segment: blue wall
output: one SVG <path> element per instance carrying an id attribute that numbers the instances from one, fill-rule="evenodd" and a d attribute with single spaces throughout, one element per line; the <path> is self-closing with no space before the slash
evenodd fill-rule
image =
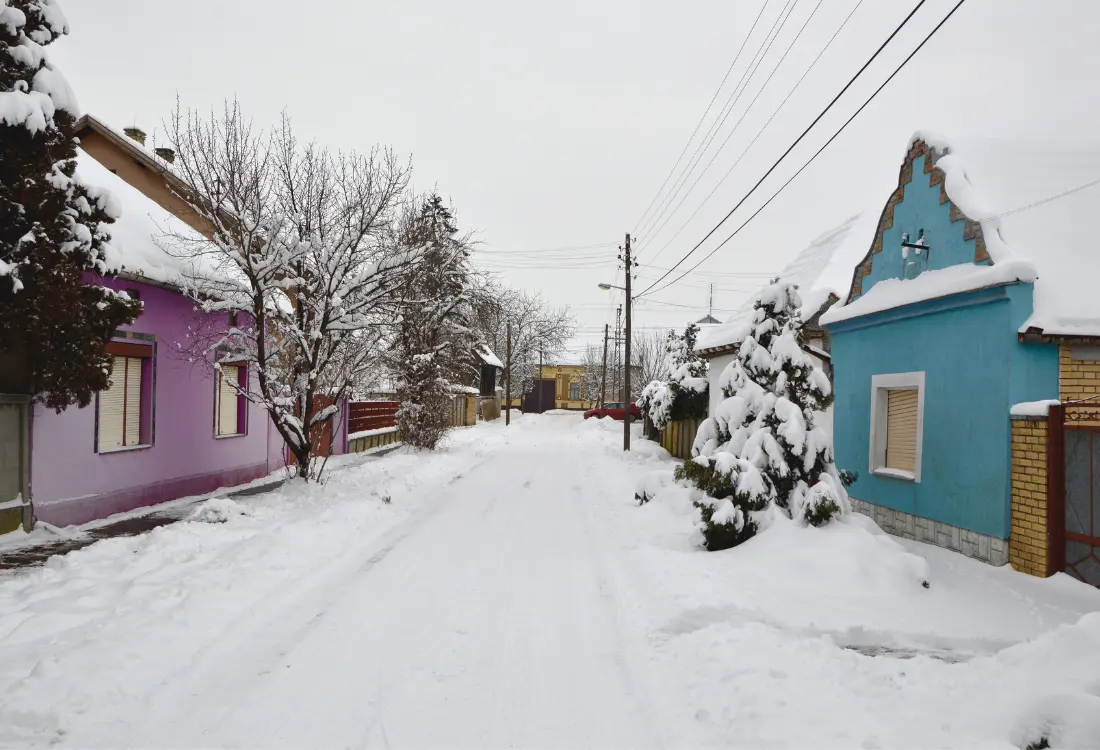
<path id="1" fill-rule="evenodd" d="M 902 278 L 903 259 L 901 253 L 902 233 L 908 233 L 910 242 L 915 242 L 923 228 L 926 243 L 929 247 L 927 270 L 933 270 L 974 262 L 975 240 L 963 240 L 964 221 L 950 221 L 950 203 L 940 204 L 940 185 L 930 186 L 931 174 L 923 173 L 925 157 L 921 156 L 914 160 L 912 169 L 913 179 L 905 188 L 903 200 L 895 207 L 893 226 L 883 232 L 883 250 L 872 257 L 872 270 L 863 280 L 862 292 L 867 293 L 876 282 L 886 279 Z"/>
<path id="2" fill-rule="evenodd" d="M 1018 402 L 1058 397 L 1058 363 L 1056 346 L 1017 343 L 1016 329 L 1031 311 L 1032 285 L 1014 284 L 917 304 L 831 325 L 835 385 L 834 440 L 837 467 L 859 471 L 859 478 L 849 491 L 854 498 L 1005 539 L 1010 531 L 1010 406 Z M 921 479 L 920 483 L 870 474 L 871 375 L 925 371 L 924 419 Z"/>

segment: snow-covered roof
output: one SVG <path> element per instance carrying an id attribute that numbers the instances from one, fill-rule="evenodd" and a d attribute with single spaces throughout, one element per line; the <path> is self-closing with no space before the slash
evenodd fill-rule
<path id="1" fill-rule="evenodd" d="M 826 306 L 831 295 L 842 298 L 851 282 L 852 270 L 871 246 L 878 217 L 878 212 L 866 212 L 851 217 L 838 226 L 820 235 L 778 274 L 781 280 L 797 284 L 802 301 L 801 314 L 803 321 L 810 320 Z M 745 337 L 751 318 L 755 295 L 747 301 L 724 324 L 701 330 L 696 350 L 704 350 L 725 347 L 740 341 Z"/>
<path id="2" fill-rule="evenodd" d="M 172 236 L 181 236 L 196 241 L 203 241 L 202 237 L 188 225 L 113 173 L 88 154 L 78 149 L 76 174 L 84 184 L 107 190 L 112 213 L 120 213 L 119 218 L 107 227 L 111 237 L 107 253 L 108 264 L 111 268 L 137 280 L 146 279 L 155 283 L 178 285 L 185 276 L 195 272 L 194 261 L 169 250 L 177 243 Z"/>
<path id="3" fill-rule="evenodd" d="M 1096 250 L 1091 220 L 1100 206 L 1100 186 L 1083 187 L 1100 179 L 1100 142 L 1070 143 L 1051 140 L 966 137 L 950 140 L 931 132 L 916 132 L 909 144 L 922 140 L 938 154 L 936 165 L 945 172 L 944 188 L 951 201 L 969 218 L 979 223 L 994 270 L 948 269 L 927 272 L 912 280 L 898 283 L 880 282 L 847 307 L 833 307 L 822 322 L 833 322 L 884 309 L 1000 283 L 1035 280 L 1034 312 L 1020 330 L 1038 329 L 1047 335 L 1100 336 L 1100 299 L 1095 280 L 1100 277 L 1100 251 Z"/>
<path id="4" fill-rule="evenodd" d="M 484 364 L 493 367 L 504 369 L 504 365 L 500 360 L 487 345 L 481 345 L 476 350 L 476 352 Z"/>

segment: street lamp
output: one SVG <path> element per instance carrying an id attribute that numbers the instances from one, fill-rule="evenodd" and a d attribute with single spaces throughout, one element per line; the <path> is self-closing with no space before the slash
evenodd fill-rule
<path id="1" fill-rule="evenodd" d="M 598 283 L 598 288 L 605 290 L 617 289 L 625 291 L 625 287 L 620 286 L 607 283 Z"/>

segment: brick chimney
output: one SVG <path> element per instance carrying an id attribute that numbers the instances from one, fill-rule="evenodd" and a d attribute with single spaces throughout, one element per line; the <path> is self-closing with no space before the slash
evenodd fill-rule
<path id="1" fill-rule="evenodd" d="M 146 132 L 136 127 L 126 127 L 123 131 L 128 137 L 144 146 L 146 138 Z"/>
<path id="2" fill-rule="evenodd" d="M 157 147 L 155 150 L 156 155 L 166 162 L 170 164 L 174 163 L 175 157 L 174 149 L 162 147 Z"/>

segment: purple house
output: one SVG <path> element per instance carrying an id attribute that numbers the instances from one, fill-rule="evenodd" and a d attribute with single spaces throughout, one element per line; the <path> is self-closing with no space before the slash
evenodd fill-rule
<path id="1" fill-rule="evenodd" d="M 282 441 L 262 407 L 247 402 L 227 384 L 233 378 L 242 384 L 255 374 L 242 367 L 224 367 L 220 374 L 186 356 L 187 331 L 199 324 L 202 313 L 175 286 L 185 263 L 163 247 L 167 232 L 195 232 L 178 217 L 187 215 L 165 187 L 166 152 L 154 154 L 87 117 L 77 171 L 85 182 L 109 189 L 123 213 L 112 227 L 111 260 L 124 266 L 121 276 L 100 283 L 138 295 L 145 309 L 136 322 L 118 331 L 107 350 L 113 357 L 113 384 L 85 408 L 70 408 L 60 414 L 36 404 L 30 412 L 24 472 L 31 513 L 35 519 L 57 525 L 82 523 L 112 514 L 254 480 L 285 466 Z"/>

